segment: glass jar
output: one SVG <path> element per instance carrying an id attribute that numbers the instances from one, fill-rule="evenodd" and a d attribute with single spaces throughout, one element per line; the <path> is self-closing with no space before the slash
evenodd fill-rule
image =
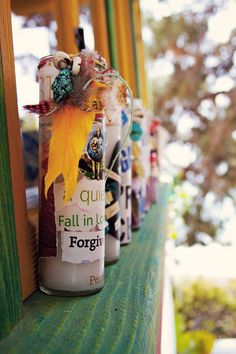
<path id="1" fill-rule="evenodd" d="M 47 170 L 49 148 L 51 119 L 50 115 L 41 117 L 39 128 L 39 154 L 40 158 L 39 195 L 39 286 L 42 291 L 48 294 L 70 296 L 91 294 L 100 290 L 104 284 L 105 224 L 105 164 L 104 160 L 105 140 L 105 120 L 103 114 L 96 114 L 92 130 L 78 165 L 78 182 L 74 195 L 68 202 L 64 203 L 64 184 L 63 177 L 59 176 L 49 189 L 47 199 L 44 194 L 44 181 Z M 40 86 L 40 101 L 47 101 L 52 99 L 52 93 L 51 86 L 58 73 L 52 62 L 52 57 L 47 57 L 40 60 L 38 75 Z"/>

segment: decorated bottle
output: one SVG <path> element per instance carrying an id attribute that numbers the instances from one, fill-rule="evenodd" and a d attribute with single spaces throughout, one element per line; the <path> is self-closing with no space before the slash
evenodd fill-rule
<path id="1" fill-rule="evenodd" d="M 120 198 L 121 220 L 121 231 L 120 244 L 123 245 L 129 244 L 131 241 L 131 234 L 132 236 L 131 227 L 131 189 L 132 181 L 131 158 L 131 140 L 128 135 L 125 145 L 122 150 L 120 159 L 121 161 L 121 189 Z M 127 135 L 129 127 L 129 123 L 127 115 L 125 111 L 122 111 L 121 117 L 122 119 L 122 138 L 124 140 Z"/>
<path id="2" fill-rule="evenodd" d="M 63 177 L 59 176 L 50 188 L 46 199 L 45 194 L 45 176 L 47 169 L 48 149 L 51 121 L 50 115 L 40 118 L 40 188 L 39 239 L 39 283 L 40 289 L 47 293 L 67 295 L 81 295 L 95 292 L 102 288 L 104 283 L 104 235 L 105 205 L 104 152 L 105 122 L 102 114 L 96 114 L 91 131 L 78 165 L 78 177 L 76 189 L 71 199 L 65 204 L 64 197 L 64 184 Z M 47 58 L 45 64 L 41 61 L 38 74 L 40 85 L 40 101 L 47 101 L 51 95 L 51 86 L 58 73 L 52 63 L 52 58 Z M 94 148 L 94 145 L 99 145 L 98 149 Z M 92 153 L 97 150 L 97 155 Z"/>
<path id="3" fill-rule="evenodd" d="M 157 202 L 158 186 L 158 165 L 157 156 L 157 152 L 156 150 L 152 150 L 150 154 L 151 171 L 150 180 L 150 202 L 151 204 L 155 204 Z"/>
<path id="4" fill-rule="evenodd" d="M 57 52 L 54 57 L 47 57 L 41 60 L 38 74 L 40 85 L 40 104 L 24 106 L 28 110 L 40 114 L 40 165 L 39 188 L 39 285 L 41 290 L 49 294 L 72 296 L 88 294 L 95 292 L 102 288 L 104 283 L 105 227 L 105 162 L 104 158 L 105 142 L 105 118 L 104 111 L 109 105 L 108 95 L 115 86 L 119 87 L 119 97 L 115 94 L 113 98 L 116 104 L 121 103 L 121 97 L 125 99 L 125 87 L 120 88 L 120 83 L 118 79 L 112 80 L 106 78 L 107 71 L 112 75 L 112 69 L 108 68 L 104 60 L 95 52 L 83 51 L 77 56 L 70 56 L 62 52 Z"/>
<path id="5" fill-rule="evenodd" d="M 132 141 L 132 191 L 131 195 L 132 209 L 132 229 L 136 230 L 140 228 L 144 213 L 144 190 L 143 192 L 144 184 L 144 168 L 143 153 L 142 146 L 143 148 L 142 140 L 143 130 L 141 124 L 143 117 L 143 112 L 140 108 L 139 104 L 140 100 L 134 100 L 134 114 L 132 127 L 130 136 Z"/>
<path id="6" fill-rule="evenodd" d="M 149 128 L 151 145 L 150 158 L 150 159 L 151 172 L 149 180 L 150 190 L 150 195 L 149 199 L 151 204 L 155 204 L 157 202 L 158 194 L 158 178 L 159 172 L 158 151 L 158 130 L 160 125 L 160 121 L 157 117 L 153 116 L 151 120 L 151 123 Z"/>
<path id="7" fill-rule="evenodd" d="M 123 108 L 126 102 L 126 88 L 119 76 L 113 69 L 108 67 L 104 59 L 95 52 L 85 50 L 76 56 L 70 56 L 63 52 L 58 52 L 52 57 L 45 58 L 40 62 L 38 75 L 40 83 L 40 103 L 35 105 L 26 105 L 26 109 L 40 115 L 40 149 L 39 206 L 39 285 L 41 290 L 49 294 L 62 295 L 82 295 L 96 292 L 103 287 L 104 282 L 105 228 L 105 165 L 104 161 L 105 139 L 105 126 L 104 113 L 113 110 L 113 106 Z M 112 92 L 112 101 L 110 98 Z"/>
<path id="8" fill-rule="evenodd" d="M 145 161 L 145 165 L 143 183 L 143 191 L 144 203 L 143 214 L 145 214 L 149 211 L 150 205 L 150 185 L 149 183 L 151 171 L 150 160 L 150 153 L 151 149 L 150 142 L 150 138 L 148 126 L 149 121 L 148 123 L 149 117 L 147 109 L 143 110 L 143 117 L 141 125 L 142 127 L 143 132 L 142 139 L 142 161 Z"/>
<path id="9" fill-rule="evenodd" d="M 106 181 L 106 218 L 107 224 L 105 240 L 105 262 L 107 265 L 117 262 L 120 256 L 120 195 L 120 185 L 121 181 L 120 168 L 120 155 L 118 158 L 117 155 L 119 154 L 121 137 L 121 124 L 120 111 L 115 111 L 111 116 L 110 120 L 107 120 L 107 135 L 106 158 L 106 164 L 107 170 L 111 170 Z M 111 168 L 114 159 L 116 159 L 112 169 Z"/>

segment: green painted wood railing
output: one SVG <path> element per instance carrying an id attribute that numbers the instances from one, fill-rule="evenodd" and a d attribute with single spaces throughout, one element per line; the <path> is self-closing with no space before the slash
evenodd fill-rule
<path id="1" fill-rule="evenodd" d="M 15 227 L 14 214 L 14 210 L 11 179 L 11 175 L 9 157 L 9 151 L 6 116 L 3 80 L 1 58 L 0 59 L 0 339 L 6 335 L 17 322 L 20 318 L 22 311 L 22 304 L 18 258 Z"/>
<path id="2" fill-rule="evenodd" d="M 75 298 L 51 297 L 37 292 L 26 301 L 24 307 L 24 317 L 8 337 L 0 343 L 0 354 L 17 354 L 38 353 L 63 354 L 67 353 L 74 354 L 130 354 L 155 354 L 159 320 L 159 306 L 161 290 L 161 278 L 163 263 L 167 201 L 168 187 L 161 187 L 158 204 L 152 207 L 145 219 L 142 228 L 133 234 L 133 240 L 130 245 L 122 248 L 120 261 L 116 264 L 106 268 L 105 281 L 105 288 L 99 293 L 89 297 Z"/>

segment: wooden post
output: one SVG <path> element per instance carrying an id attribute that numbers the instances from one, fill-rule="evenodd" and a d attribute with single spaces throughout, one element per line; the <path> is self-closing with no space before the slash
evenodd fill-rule
<path id="1" fill-rule="evenodd" d="M 138 92 L 138 96 L 142 99 L 144 106 L 148 106 L 148 95 L 146 77 L 145 63 L 143 43 L 142 36 L 142 26 L 140 9 L 139 0 L 130 0 L 130 9 L 132 16 L 132 31 L 134 47 L 136 67 L 136 72 Z"/>
<path id="2" fill-rule="evenodd" d="M 76 44 L 75 31 L 78 26 L 79 20 L 79 4 L 78 0 L 54 0 L 52 4 L 53 8 L 53 14 L 57 23 L 57 38 L 58 42 L 57 49 L 66 52 L 70 54 L 74 54 L 78 53 L 78 48 Z"/>
<path id="3" fill-rule="evenodd" d="M 2 101 L 3 108 L 5 103 L 5 116 L 2 110 L 2 120 L 5 119 L 7 124 L 10 158 L 10 164 L 11 172 L 7 171 L 11 179 L 14 203 L 14 214 L 20 264 L 20 269 L 22 290 L 23 300 L 27 297 L 36 289 L 35 268 L 36 258 L 35 261 L 33 251 L 34 247 L 33 242 L 30 238 L 27 219 L 27 213 L 25 195 L 24 170 L 23 165 L 22 143 L 20 133 L 20 125 L 17 108 L 16 87 L 15 74 L 14 59 L 12 39 L 11 22 L 11 15 L 10 0 L 4 0 L 1 2 L 0 21 L 0 43 L 2 62 L 2 78 L 3 82 Z M 2 191 L 4 188 L 4 184 L 0 183 Z M 15 237 L 12 235 L 7 235 L 7 237 Z"/>
<path id="4" fill-rule="evenodd" d="M 107 21 L 108 40 L 109 44 L 110 61 L 111 65 L 113 68 L 118 70 L 118 53 L 116 44 L 117 42 L 117 37 L 115 25 L 115 16 L 114 11 L 113 0 L 105 0 L 106 9 Z"/>
<path id="5" fill-rule="evenodd" d="M 109 65 L 110 61 L 109 46 L 108 39 L 107 22 L 106 13 L 105 0 L 91 0 L 90 3 L 91 8 L 92 22 L 94 31 L 95 43 L 95 48 L 106 60 Z"/>
<path id="6" fill-rule="evenodd" d="M 14 206 L 10 171 L 9 150 L 7 130 L 6 114 L 4 93 L 2 63 L 2 56 L 1 54 L 0 63 L 0 139 L 1 143 L 0 156 L 0 183 L 1 187 L 0 198 L 0 285 L 0 311 L 1 315 L 0 324 L 0 340 L 7 334 L 20 318 L 22 311 L 22 304 L 18 258 L 16 236 L 16 232 L 14 216 Z"/>
<path id="7" fill-rule="evenodd" d="M 137 97 L 137 90 L 135 74 L 135 66 L 134 51 L 132 35 L 132 27 L 130 10 L 129 1 L 125 0 L 114 0 L 115 17 L 115 21 L 117 36 L 117 41 L 119 64 L 119 72 L 129 84 L 133 92 L 134 97 Z"/>
<path id="8" fill-rule="evenodd" d="M 20 137 L 19 119 L 17 112 L 16 89 L 15 82 L 13 52 L 12 48 L 10 0 L 2 0 L 1 4 L 0 19 L 0 139 L 1 143 L 0 154 L 0 227 L 0 309 L 1 316 L 0 327 L 0 338 L 7 334 L 20 318 L 22 311 L 22 299 L 21 294 L 16 233 L 18 237 L 19 247 L 22 251 L 21 237 L 23 241 L 27 235 L 26 213 L 24 193 L 22 147 Z M 27 270 L 22 261 L 22 272 Z"/>
<path id="9" fill-rule="evenodd" d="M 12 0 L 10 1 L 11 5 L 11 8 L 14 13 L 19 16 L 28 16 L 32 14 L 42 13 L 46 13 L 51 11 L 52 0 Z"/>

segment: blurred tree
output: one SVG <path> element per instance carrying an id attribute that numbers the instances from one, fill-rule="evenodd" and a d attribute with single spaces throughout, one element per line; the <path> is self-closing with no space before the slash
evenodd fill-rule
<path id="1" fill-rule="evenodd" d="M 226 284 L 214 285 L 203 279 L 198 279 L 197 281 L 183 285 L 175 287 L 175 307 L 177 316 L 176 317 L 177 323 L 181 328 L 176 329 L 183 334 L 198 331 L 206 331 L 218 338 L 235 338 L 236 334 L 236 329 L 235 325 L 236 321 L 236 281 L 230 281 Z M 177 339 L 181 342 L 181 338 Z"/>
<path id="2" fill-rule="evenodd" d="M 205 199 L 209 194 L 213 195 L 214 203 L 220 208 L 222 202 L 228 197 L 235 201 L 236 167 L 236 88 L 234 83 L 236 76 L 236 62 L 235 58 L 236 42 L 236 30 L 233 31 L 227 43 L 214 43 L 208 37 L 208 30 L 209 20 L 227 1 L 210 0 L 206 1 L 198 1 L 198 7 L 197 11 L 190 7 L 180 14 L 174 14 L 157 21 L 150 17 L 146 19 L 146 25 L 152 30 L 153 40 L 148 49 L 153 62 L 168 63 L 172 70 L 172 74 L 166 79 L 161 79 L 154 83 L 154 102 L 155 112 L 161 119 L 164 125 L 171 134 L 171 142 L 181 141 L 191 148 L 195 155 L 194 161 L 184 168 L 182 175 L 182 181 L 187 181 L 198 189 L 190 208 L 183 214 L 187 227 L 187 237 L 186 242 L 190 245 L 196 242 L 199 233 L 204 233 L 214 238 L 222 225 L 222 220 L 211 216 L 211 211 L 207 214 L 205 207 Z M 183 118 L 190 128 L 187 132 L 182 130 L 180 123 Z M 228 82 L 229 90 L 221 89 L 222 80 Z"/>

